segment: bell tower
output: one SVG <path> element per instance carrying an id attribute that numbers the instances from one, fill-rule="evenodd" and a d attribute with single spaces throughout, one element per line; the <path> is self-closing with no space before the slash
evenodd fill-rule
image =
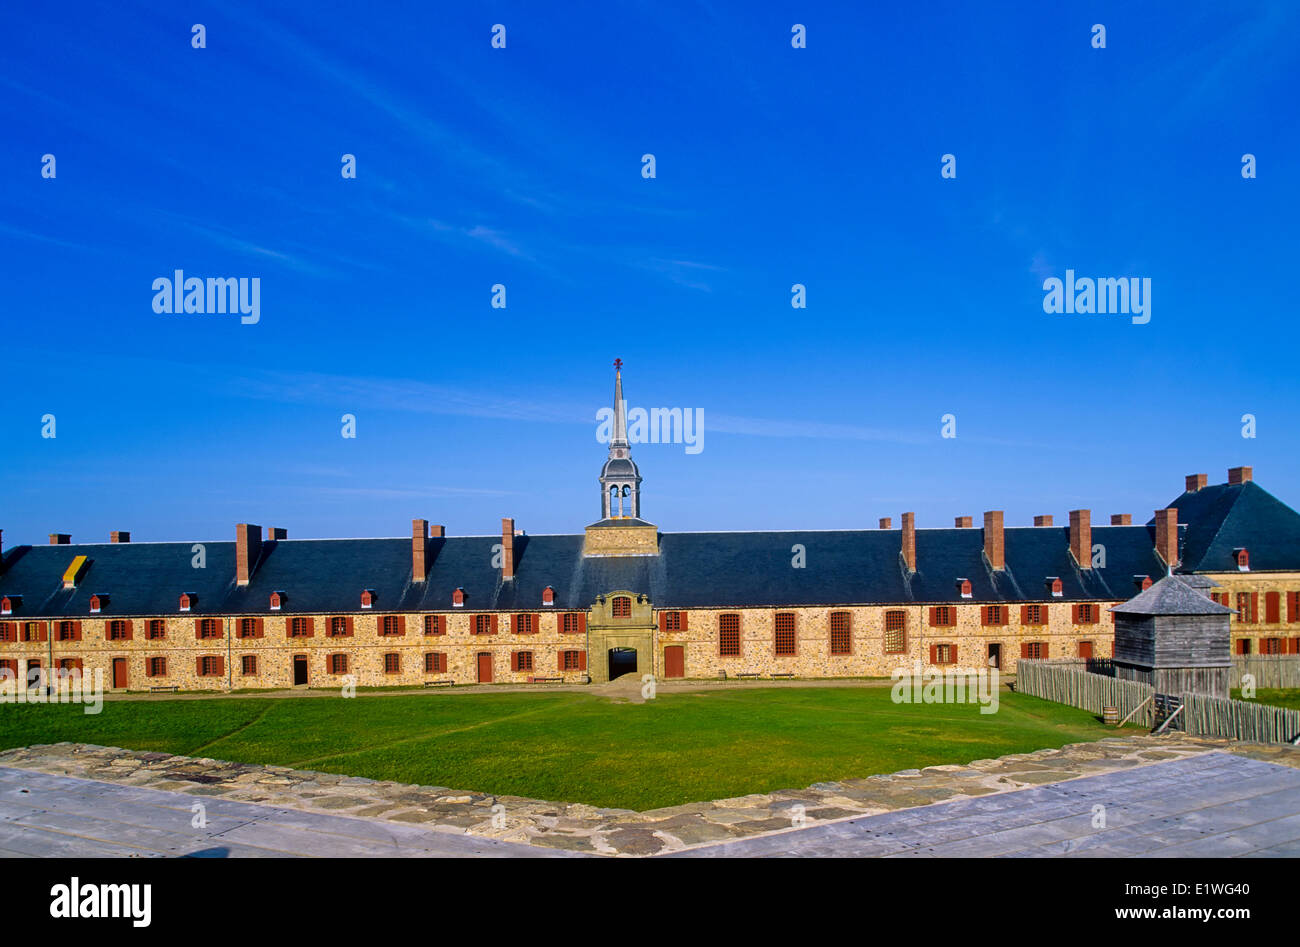
<path id="1" fill-rule="evenodd" d="M 627 408 L 623 395 L 621 377 L 622 359 L 614 359 L 616 373 L 614 403 L 614 415 L 607 461 L 602 468 L 599 480 L 602 492 L 601 509 L 601 519 L 640 519 L 640 486 L 642 479 L 636 464 L 630 457 L 630 448 L 627 436 Z"/>
<path id="2" fill-rule="evenodd" d="M 583 556 L 658 556 L 658 527 L 641 519 L 640 490 L 642 479 L 636 464 L 630 457 L 630 447 L 627 434 L 627 407 L 623 396 L 621 376 L 622 360 L 616 358 L 614 365 L 616 371 L 613 420 L 607 459 L 602 468 L 599 479 L 601 494 L 601 519 L 586 528 Z"/>

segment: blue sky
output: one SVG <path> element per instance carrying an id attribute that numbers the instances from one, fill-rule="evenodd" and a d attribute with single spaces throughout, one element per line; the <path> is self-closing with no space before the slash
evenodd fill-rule
<path id="1" fill-rule="evenodd" d="M 133 4 L 16 6 L 0 36 L 0 239 L 5 368 L 0 522 L 6 547 L 62 531 L 89 542 L 125 528 L 138 540 L 229 539 L 236 521 L 287 527 L 290 537 L 406 535 L 415 515 L 462 534 L 491 534 L 507 514 L 529 533 L 575 532 L 598 515 L 596 411 L 612 399 L 612 359 L 623 358 L 628 404 L 703 409 L 706 449 L 639 444 L 644 515 L 665 530 L 874 527 L 878 517 L 915 509 L 921 527 L 1004 508 L 1009 526 L 1079 507 L 1145 519 L 1181 491 L 1183 475 L 1250 463 L 1263 487 L 1298 504 L 1294 306 L 1299 5 L 1284 3 L 761 4 L 569 3 L 402 4 L 382 16 L 372 4 Z M 1065 272 L 1152 279 L 1152 318 L 1044 314 L 1042 280 Z M 261 318 L 154 313 L 152 281 L 180 268 L 188 275 L 261 278 Z M 791 284 L 807 285 L 808 309 L 791 309 Z M 807 25 L 808 48 L 791 49 L 791 24 Z M 1258 179 L 1241 178 L 1242 153 L 1257 155 Z M 494 283 L 507 286 L 507 309 L 489 307 Z M 957 156 L 957 178 L 940 178 L 942 154 Z M 357 156 L 356 180 L 340 177 L 342 154 Z M 940 438 L 940 417 L 957 416 L 957 438 Z M 507 48 L 490 48 L 492 24 L 506 25 Z M 357 416 L 357 438 L 340 437 L 342 414 Z M 1106 49 L 1090 46 L 1092 23 L 1107 26 Z M 191 48 L 191 24 L 206 26 L 207 48 Z M 657 178 L 641 178 L 642 154 L 656 155 Z M 1244 413 L 1257 416 L 1257 438 L 1241 437 Z M 57 178 L 40 176 L 45 153 L 56 155 Z M 57 437 L 41 437 L 43 415 L 55 415 Z"/>

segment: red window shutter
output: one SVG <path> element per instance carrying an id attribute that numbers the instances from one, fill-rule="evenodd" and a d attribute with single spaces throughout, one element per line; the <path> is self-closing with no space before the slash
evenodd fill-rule
<path id="1" fill-rule="evenodd" d="M 585 650 L 581 650 L 578 654 L 578 669 L 584 672 L 587 668 L 587 654 Z"/>
<path id="2" fill-rule="evenodd" d="M 255 618 L 254 635 L 255 638 L 264 638 L 264 618 L 259 617 Z"/>
<path id="3" fill-rule="evenodd" d="M 662 611 L 659 614 L 659 629 L 661 633 L 666 633 L 667 629 L 667 613 Z"/>
<path id="4" fill-rule="evenodd" d="M 490 634 L 498 634 L 498 621 L 499 617 L 497 613 L 492 613 L 490 619 Z"/>
<path id="5" fill-rule="evenodd" d="M 1251 592 L 1249 597 L 1250 619 L 1251 623 L 1258 623 L 1258 592 Z"/>
<path id="6" fill-rule="evenodd" d="M 929 663 L 933 665 L 937 663 L 937 645 L 932 644 L 929 648 Z"/>
<path id="7" fill-rule="evenodd" d="M 929 609 L 929 623 L 931 627 L 935 627 L 937 624 L 937 617 L 938 611 L 937 607 L 931 606 Z"/>
<path id="8" fill-rule="evenodd" d="M 688 613 L 684 610 L 679 612 L 679 623 L 680 631 L 685 632 L 688 628 Z"/>
<path id="9" fill-rule="evenodd" d="M 1020 657 L 1023 659 L 1028 659 L 1029 655 L 1029 643 L 1025 642 L 1021 642 L 1021 652 Z"/>
<path id="10" fill-rule="evenodd" d="M 396 634 L 399 636 L 404 636 L 406 627 L 406 615 L 396 615 Z"/>
<path id="11" fill-rule="evenodd" d="M 987 606 L 981 606 L 980 612 L 981 614 L 981 625 L 985 626 L 989 625 L 989 611 Z"/>
<path id="12" fill-rule="evenodd" d="M 1042 659 L 1049 659 L 1049 642 L 1043 642 L 1041 646 Z"/>
<path id="13" fill-rule="evenodd" d="M 48 641 L 48 623 L 44 622 L 41 622 L 38 627 L 38 639 L 40 642 L 44 642 Z"/>
<path id="14" fill-rule="evenodd" d="M 1269 591 L 1265 593 L 1265 609 L 1266 615 L 1265 619 L 1267 623 L 1280 623 L 1281 619 L 1280 614 L 1281 610 L 1280 593 L 1276 591 Z"/>
<path id="15" fill-rule="evenodd" d="M 1029 622 L 1029 605 L 1022 605 L 1021 610 L 1021 616 L 1020 621 L 1022 625 L 1027 625 Z"/>
<path id="16" fill-rule="evenodd" d="M 1287 593 L 1288 607 L 1288 622 L 1294 623 L 1300 620 L 1300 592 L 1291 591 Z"/>
<path id="17" fill-rule="evenodd" d="M 350 615 L 346 617 L 346 636 L 353 637 L 354 627 L 354 618 Z"/>
<path id="18" fill-rule="evenodd" d="M 133 640 L 133 620 L 125 620 L 125 633 L 124 640 Z M 80 622 L 77 622 L 77 626 L 75 630 L 75 636 L 76 640 L 80 640 Z"/>
<path id="19" fill-rule="evenodd" d="M 82 641 L 82 624 L 80 620 L 73 621 L 73 629 L 72 640 L 77 641 Z M 127 625 L 128 629 L 127 638 L 130 639 L 130 624 L 128 621 Z"/>
<path id="20" fill-rule="evenodd" d="M 1072 605 L 1072 618 L 1071 620 L 1073 624 L 1079 624 L 1079 606 L 1077 603 Z"/>
<path id="21" fill-rule="evenodd" d="M 512 634 L 519 634 L 519 614 L 511 614 L 510 619 L 510 630 Z"/>
<path id="22" fill-rule="evenodd" d="M 955 664 L 958 663 L 958 646 L 955 644 L 951 646 L 951 663 Z"/>
<path id="23" fill-rule="evenodd" d="M 201 631 L 202 619 L 195 617 L 194 622 L 195 639 L 201 639 L 202 637 Z"/>
<path id="24" fill-rule="evenodd" d="M 224 675 L 225 671 L 224 664 L 224 657 L 219 655 L 216 659 L 216 672 L 217 676 Z"/>
<path id="25" fill-rule="evenodd" d="M 196 658 L 196 674 L 202 676 L 203 672 L 203 657 L 201 656 Z"/>
<path id="26" fill-rule="evenodd" d="M 584 634 L 586 633 L 586 620 L 587 616 L 585 612 L 579 614 L 579 618 L 578 627 L 579 633 Z M 585 652 L 584 650 L 583 669 L 585 669 Z"/>
<path id="27" fill-rule="evenodd" d="M 511 667 L 511 671 L 518 671 L 518 652 L 513 650 L 510 654 Z"/>

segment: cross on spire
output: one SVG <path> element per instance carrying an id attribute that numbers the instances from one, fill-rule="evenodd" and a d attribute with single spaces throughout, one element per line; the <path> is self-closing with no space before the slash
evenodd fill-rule
<path id="1" fill-rule="evenodd" d="M 613 363 L 616 370 L 620 370 L 623 364 L 621 358 L 616 358 Z"/>

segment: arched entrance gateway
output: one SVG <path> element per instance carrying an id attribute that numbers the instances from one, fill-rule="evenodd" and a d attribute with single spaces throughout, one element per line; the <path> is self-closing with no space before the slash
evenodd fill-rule
<path id="1" fill-rule="evenodd" d="M 592 683 L 603 683 L 631 674 L 639 676 L 654 672 L 653 662 L 655 625 L 652 605 L 646 595 L 622 590 L 599 596 L 589 614 L 588 629 L 589 665 Z"/>

